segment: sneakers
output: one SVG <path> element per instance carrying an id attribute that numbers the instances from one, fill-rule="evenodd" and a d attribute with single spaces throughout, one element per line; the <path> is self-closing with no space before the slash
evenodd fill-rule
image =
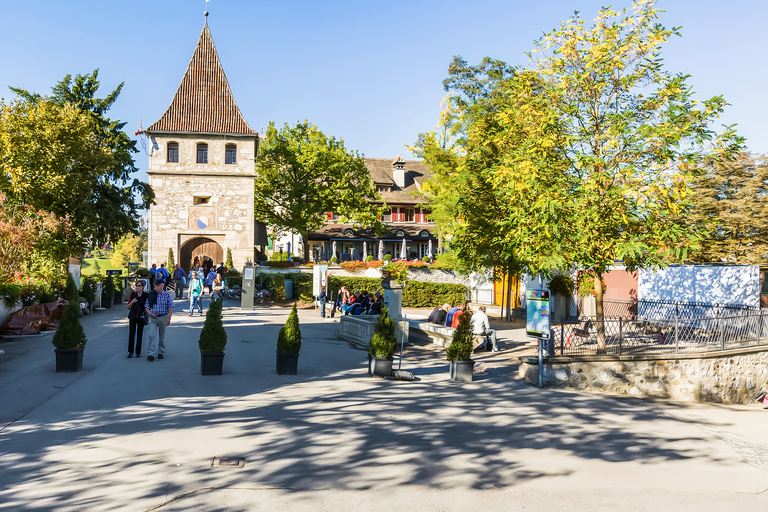
<path id="1" fill-rule="evenodd" d="M 153 362 L 155 358 L 153 357 L 155 356 L 151 356 L 151 355 L 147 357 L 147 360 L 151 362 L 152 360 Z"/>
<path id="2" fill-rule="evenodd" d="M 493 348 L 493 352 L 499 352 L 499 350 L 500 350 L 498 346 Z"/>
<path id="3" fill-rule="evenodd" d="M 477 350 L 481 350 L 485 349 L 485 343 L 484 343 L 480 345 L 475 349 Z"/>
<path id="4" fill-rule="evenodd" d="M 133 356 L 133 354 L 132 353 L 128 353 L 127 358 L 132 358 Z"/>
<path id="5" fill-rule="evenodd" d="M 158 354 L 157 358 L 159 359 L 163 359 L 164 357 L 164 355 L 162 354 Z"/>

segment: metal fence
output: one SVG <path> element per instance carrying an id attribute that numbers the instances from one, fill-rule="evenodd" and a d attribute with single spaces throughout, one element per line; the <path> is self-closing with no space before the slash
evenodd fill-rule
<path id="1" fill-rule="evenodd" d="M 611 301 L 603 306 L 605 311 L 622 312 L 615 316 L 604 316 L 602 321 L 582 317 L 578 320 L 553 325 L 552 330 L 555 353 L 566 356 L 573 355 L 607 354 L 620 355 L 697 353 L 768 345 L 768 310 L 730 305 L 714 305 L 702 303 L 679 303 L 656 301 Z"/>

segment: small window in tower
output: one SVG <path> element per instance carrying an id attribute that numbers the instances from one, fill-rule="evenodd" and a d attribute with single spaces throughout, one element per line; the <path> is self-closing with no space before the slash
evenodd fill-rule
<path id="1" fill-rule="evenodd" d="M 167 162 L 172 163 L 178 163 L 179 159 L 179 147 L 178 143 L 172 142 L 168 143 L 167 154 Z"/>
<path id="2" fill-rule="evenodd" d="M 228 164 L 235 164 L 236 162 L 236 146 L 233 144 L 231 144 L 226 146 L 225 163 Z"/>
<path id="3" fill-rule="evenodd" d="M 207 159 L 208 151 L 208 145 L 201 143 L 197 145 L 197 164 L 207 164 L 208 158 Z"/>
<path id="4" fill-rule="evenodd" d="M 212 196 L 195 196 L 193 199 L 193 204 L 196 205 L 202 205 L 209 204 L 211 197 Z"/>

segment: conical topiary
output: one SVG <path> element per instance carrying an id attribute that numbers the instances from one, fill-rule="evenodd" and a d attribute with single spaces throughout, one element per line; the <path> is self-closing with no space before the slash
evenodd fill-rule
<path id="1" fill-rule="evenodd" d="M 298 354 L 301 347 L 301 334 L 296 304 L 294 304 L 291 312 L 283 327 L 279 331 L 277 343 L 277 352 L 281 354 Z"/>
<path id="2" fill-rule="evenodd" d="M 388 308 L 382 305 L 382 310 L 377 323 L 374 329 L 374 333 L 370 341 L 369 352 L 373 357 L 380 358 L 389 358 L 393 356 L 397 348 L 396 328 L 395 321 L 390 318 L 388 314 Z"/>
<path id="3" fill-rule="evenodd" d="M 78 291 L 74 284 L 71 275 L 68 275 L 67 284 L 67 293 L 68 303 L 65 307 L 57 329 L 53 336 L 52 342 L 56 349 L 79 349 L 84 347 L 87 341 L 84 331 L 79 319 L 79 312 L 80 308 Z"/>
<path id="4" fill-rule="evenodd" d="M 173 249 L 169 247 L 167 261 L 167 265 L 166 267 L 172 275 L 175 268 L 175 261 L 173 251 Z"/>
<path id="5" fill-rule="evenodd" d="M 470 314 L 465 310 L 460 316 L 458 326 L 454 332 L 451 344 L 446 351 L 446 356 L 449 361 L 470 361 L 473 348 L 473 336 L 470 321 Z"/>
<path id="6" fill-rule="evenodd" d="M 199 341 L 199 348 L 202 353 L 223 353 L 227 342 L 227 333 L 223 325 L 222 318 L 222 297 L 211 302 L 206 315 L 206 319 L 200 334 Z"/>
<path id="7" fill-rule="evenodd" d="M 65 298 L 70 302 L 79 302 L 79 296 L 80 296 L 78 288 L 74 281 L 72 275 L 68 273 L 66 283 Z"/>
<path id="8" fill-rule="evenodd" d="M 114 282 L 112 276 L 108 276 L 103 280 L 102 289 L 102 297 L 105 299 L 113 299 L 115 295 L 115 289 Z"/>
<path id="9" fill-rule="evenodd" d="M 227 254 L 225 264 L 228 270 L 234 267 L 231 250 L 230 248 L 227 248 Z"/>

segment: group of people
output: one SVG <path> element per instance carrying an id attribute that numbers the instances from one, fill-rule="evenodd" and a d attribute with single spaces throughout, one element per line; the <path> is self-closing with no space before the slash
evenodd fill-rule
<path id="1" fill-rule="evenodd" d="M 349 292 L 346 286 L 342 286 L 338 293 L 331 309 L 330 317 L 333 318 L 337 312 L 347 315 L 376 315 L 381 314 L 381 310 L 383 303 L 383 297 L 379 291 L 373 293 L 357 290 L 352 293 Z M 318 298 L 321 308 L 321 316 L 325 319 L 325 311 L 328 298 L 324 287 L 321 287 L 321 292 Z"/>
<path id="2" fill-rule="evenodd" d="M 450 304 L 446 303 L 441 306 L 436 307 L 432 312 L 428 318 L 428 322 L 439 325 L 456 328 L 462 315 L 472 313 L 472 315 L 470 319 L 473 334 L 485 337 L 490 337 L 494 353 L 498 351 L 497 338 L 496 331 L 490 327 L 490 325 L 485 306 L 480 306 L 478 311 L 473 314 L 466 304 L 461 304 L 452 308 Z M 485 348 L 485 338 L 483 342 L 477 349 Z"/>
<path id="3" fill-rule="evenodd" d="M 152 291 L 148 293 L 144 289 L 144 281 L 139 280 L 136 284 L 136 290 L 130 294 L 127 304 L 129 324 L 128 358 L 141 356 L 144 326 L 148 328 L 147 360 L 163 359 L 165 350 L 165 329 L 170 323 L 173 311 L 174 303 L 170 295 L 164 288 L 172 277 L 163 263 L 159 268 L 154 263 L 150 271 L 150 287 Z M 215 269 L 209 264 L 210 270 L 205 274 L 206 268 L 200 264 L 200 260 L 196 256 L 188 281 L 186 272 L 176 263 L 173 276 L 176 301 L 183 299 L 184 286 L 188 286 L 188 294 L 190 303 L 188 316 L 192 316 L 198 310 L 201 317 L 203 313 L 202 301 L 206 285 L 213 301 L 224 294 L 223 277 L 227 270 L 223 262 Z"/>

